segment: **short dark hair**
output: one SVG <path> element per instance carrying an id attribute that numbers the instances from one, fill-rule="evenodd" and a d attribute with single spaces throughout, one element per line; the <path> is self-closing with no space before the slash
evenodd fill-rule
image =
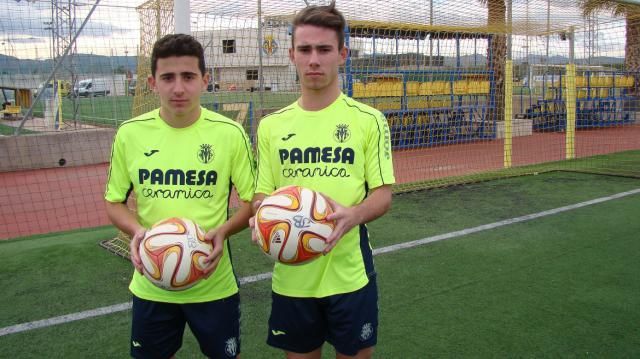
<path id="1" fill-rule="evenodd" d="M 151 74 L 155 77 L 158 59 L 171 57 L 174 56 L 193 56 L 198 58 L 199 68 L 203 77 L 206 71 L 205 68 L 204 51 L 202 46 L 195 38 L 190 35 L 184 34 L 170 34 L 164 36 L 155 42 L 151 56 Z"/>
<path id="2" fill-rule="evenodd" d="M 293 20 L 292 34 L 292 48 L 294 40 L 295 31 L 298 26 L 307 25 L 311 25 L 334 30 L 338 38 L 338 49 L 343 49 L 345 40 L 344 31 L 346 25 L 346 21 L 343 15 L 335 6 L 335 0 L 328 5 L 324 6 L 316 6 L 318 5 L 309 6 L 297 13 Z"/>

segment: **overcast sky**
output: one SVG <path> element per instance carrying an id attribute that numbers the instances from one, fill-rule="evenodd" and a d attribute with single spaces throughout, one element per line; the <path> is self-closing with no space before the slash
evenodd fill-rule
<path id="1" fill-rule="evenodd" d="M 381 22 L 445 25 L 450 26 L 483 26 L 486 22 L 487 9 L 476 0 L 337 0 L 338 6 L 348 18 Z M 50 0 L 38 0 L 34 2 L 10 0 L 0 0 L 0 13 L 12 15 L 0 17 L 0 50 L 2 54 L 25 58 L 51 58 L 51 26 L 52 12 Z M 78 39 L 77 48 L 79 53 L 90 53 L 106 55 L 134 55 L 139 43 L 139 16 L 135 7 L 144 1 L 102 0 Z M 256 26 L 257 1 L 241 0 L 190 0 L 192 12 L 192 30 L 200 30 L 218 28 L 222 26 Z M 547 28 L 547 0 L 513 0 L 513 25 L 516 33 L 545 33 Z M 620 33 L 620 21 L 613 23 L 610 14 L 602 13 L 598 16 L 600 31 L 592 36 L 601 50 L 621 56 L 619 47 L 624 45 L 624 32 Z M 573 25 L 583 29 L 586 25 L 574 0 L 552 0 L 550 26 L 553 33 Z M 305 0 L 261 0 L 263 16 L 290 15 L 305 7 Z M 525 37 L 514 37 L 514 54 L 527 50 L 531 53 L 544 53 L 545 38 L 532 36 L 527 49 Z M 86 17 L 94 1 L 90 0 L 77 0 L 75 9 L 77 29 Z M 588 39 L 580 30 L 576 38 L 576 56 L 580 56 Z M 568 44 L 557 42 L 554 36 L 551 52 L 564 53 Z M 311 4 L 325 4 L 330 1 L 318 0 L 306 0 Z M 451 45 L 442 44 L 443 51 L 451 51 Z M 469 44 L 464 47 L 463 52 L 474 51 Z"/>

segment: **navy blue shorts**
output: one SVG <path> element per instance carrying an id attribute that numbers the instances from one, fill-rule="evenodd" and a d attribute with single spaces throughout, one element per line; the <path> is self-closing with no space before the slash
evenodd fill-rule
<path id="1" fill-rule="evenodd" d="M 377 341 L 378 315 L 378 297 L 376 280 L 374 275 L 366 286 L 354 292 L 319 298 L 299 298 L 283 296 L 272 291 L 272 308 L 269 323 L 267 343 L 271 346 L 295 353 L 308 353 L 317 349 L 326 341 L 333 345 L 338 353 L 351 356 L 356 355 L 359 351 L 376 345 Z"/>
<path id="2" fill-rule="evenodd" d="M 240 352 L 240 304 L 238 293 L 229 297 L 215 301 L 199 303 L 178 304 L 149 301 L 133 296 L 131 347 L 131 356 L 135 358 L 168 358 L 175 354 L 181 347 L 186 322 L 199 343 L 202 353 L 211 358 L 235 358 Z"/>

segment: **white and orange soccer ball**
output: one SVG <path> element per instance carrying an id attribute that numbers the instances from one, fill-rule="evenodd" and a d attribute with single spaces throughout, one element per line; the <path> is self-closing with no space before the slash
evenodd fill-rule
<path id="1" fill-rule="evenodd" d="M 255 219 L 256 223 L 256 235 L 265 254 L 282 263 L 289 264 L 300 264 L 318 257 L 326 247 L 326 238 L 331 234 L 335 225 L 333 221 L 329 221 L 325 218 L 334 211 L 323 195 L 310 189 L 298 186 L 287 186 L 277 190 L 263 200 L 256 213 Z"/>
<path id="2" fill-rule="evenodd" d="M 204 277 L 203 271 L 207 265 L 203 262 L 213 251 L 213 245 L 204 239 L 205 233 L 196 223 L 189 219 L 181 218 L 170 218 L 157 222 L 146 233 L 144 239 L 140 242 L 139 253 L 143 266 L 143 273 L 154 285 L 167 290 L 183 290 L 191 287 Z"/>

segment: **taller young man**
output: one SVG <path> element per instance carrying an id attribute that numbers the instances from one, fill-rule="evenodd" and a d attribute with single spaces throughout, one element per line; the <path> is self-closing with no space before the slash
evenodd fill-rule
<path id="1" fill-rule="evenodd" d="M 272 346 L 283 349 L 289 358 L 320 358 L 323 343 L 327 341 L 335 347 L 338 358 L 370 358 L 377 340 L 378 312 L 378 297 L 372 253 L 365 224 L 384 214 L 391 206 L 391 185 L 395 182 L 392 164 L 389 129 L 383 114 L 342 94 L 338 82 L 339 67 L 344 64 L 349 51 L 344 44 L 345 19 L 333 4 L 326 6 L 310 6 L 298 13 L 293 22 L 292 46 L 289 50 L 289 58 L 296 66 L 301 86 L 301 97 L 294 103 L 262 119 L 258 131 L 258 175 L 254 206 L 275 189 L 287 185 L 301 185 L 321 192 L 331 198 L 335 212 L 330 219 L 336 220 L 336 226 L 328 241 L 330 245 L 324 257 L 300 266 L 275 265 L 272 282 L 272 305 L 267 342 Z"/>
<path id="2" fill-rule="evenodd" d="M 205 73 L 204 53 L 201 45 L 191 35 L 166 35 L 156 42 L 152 51 L 151 74 L 147 83 L 160 97 L 160 108 L 125 122 L 118 129 L 113 145 L 109 175 L 105 196 L 107 212 L 112 222 L 123 231 L 131 235 L 131 260 L 136 269 L 129 288 L 133 294 L 131 356 L 138 358 L 168 358 L 173 356 L 181 346 L 185 323 L 187 323 L 197 339 L 204 354 L 212 358 L 236 358 L 240 353 L 239 330 L 240 313 L 237 281 L 233 273 L 227 237 L 245 228 L 251 213 L 250 201 L 253 195 L 255 176 L 251 147 L 243 128 L 235 122 L 200 106 L 200 97 L 209 80 L 209 74 Z M 214 250 L 207 271 L 210 275 L 196 285 L 183 291 L 166 291 L 155 286 L 141 274 L 142 266 L 138 251 L 139 244 L 147 229 L 157 221 L 175 216 L 191 218 L 207 232 L 206 238 L 213 242 Z M 243 202 L 235 215 L 228 219 L 229 200 L 232 184 Z M 137 213 L 130 211 L 124 203 L 132 189 L 135 194 Z"/>

